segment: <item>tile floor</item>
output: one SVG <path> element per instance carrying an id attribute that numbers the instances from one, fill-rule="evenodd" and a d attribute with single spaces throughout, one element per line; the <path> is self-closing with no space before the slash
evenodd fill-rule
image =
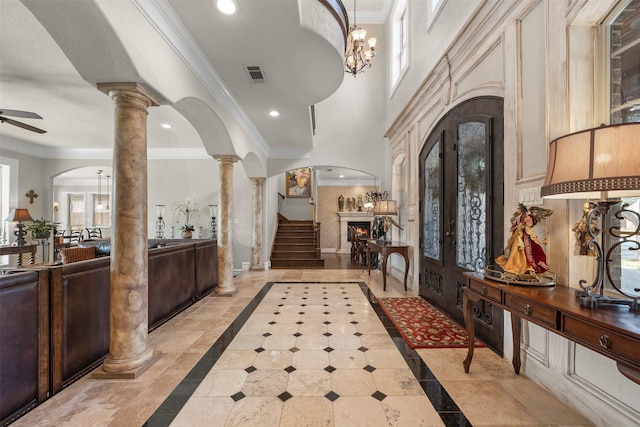
<path id="1" fill-rule="evenodd" d="M 591 424 L 527 378 L 513 374 L 510 363 L 485 348 L 476 349 L 471 372 L 465 375 L 462 365 L 466 349 L 408 349 L 378 307 L 371 304 L 373 295 L 392 297 L 416 296 L 402 290 L 402 284 L 388 276 L 387 291 L 383 293 L 380 273 L 359 270 L 275 270 L 243 273 L 234 280 L 239 291 L 232 297 L 207 297 L 150 334 L 149 345 L 163 353 L 162 358 L 137 380 L 98 380 L 84 377 L 15 422 L 12 426 L 236 426 L 459 426 L 564 425 L 585 426 Z"/>

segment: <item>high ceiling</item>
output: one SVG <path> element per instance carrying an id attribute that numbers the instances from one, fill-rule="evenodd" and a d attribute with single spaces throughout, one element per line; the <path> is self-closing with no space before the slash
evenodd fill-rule
<path id="1" fill-rule="evenodd" d="M 15 119 L 48 131 L 42 135 L 4 123 L 0 124 L 0 135 L 6 148 L 46 157 L 64 157 L 72 153 L 72 157 L 110 158 L 113 144 L 113 101 L 83 79 L 51 36 L 20 0 L 0 0 L 0 109 L 32 111 L 42 116 L 42 120 L 23 118 Z M 281 82 L 291 82 L 300 78 L 301 69 L 290 65 L 283 58 L 293 57 L 301 45 L 287 41 L 286 36 L 293 32 L 281 22 L 297 22 L 297 0 L 239 0 L 239 13 L 232 16 L 221 15 L 215 8 L 214 0 L 154 0 L 154 2 L 170 5 L 211 65 L 221 77 L 226 88 L 271 148 L 295 149 L 295 141 L 311 138 L 308 124 L 309 106 L 300 103 L 300 96 L 292 95 Z M 149 109 L 148 124 L 148 151 L 173 149 L 196 157 L 205 155 L 200 138 L 191 124 L 170 105 Z M 357 24 L 383 23 L 389 11 L 391 0 L 358 0 L 357 5 Z M 269 84 L 259 87 L 251 82 L 245 70 L 245 65 L 260 65 Z M 274 108 L 282 112 L 276 127 L 267 113 Z M 353 0 L 342 0 L 352 20 Z M 163 129 L 162 123 L 172 124 L 172 129 Z M 310 87 L 308 95 L 312 97 L 315 87 Z M 109 0 L 126 3 L 131 0 Z M 309 56 L 315 52 L 301 52 Z"/>

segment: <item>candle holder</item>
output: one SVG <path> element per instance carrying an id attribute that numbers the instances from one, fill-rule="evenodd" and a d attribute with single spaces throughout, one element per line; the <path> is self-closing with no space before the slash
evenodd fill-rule
<path id="1" fill-rule="evenodd" d="M 217 211 L 217 205 L 209 205 L 211 218 L 209 224 L 209 229 L 211 233 L 211 238 L 215 240 L 216 238 L 217 240 L 217 221 L 216 217 Z"/>
<path id="2" fill-rule="evenodd" d="M 155 229 L 156 233 L 155 238 L 160 239 L 164 239 L 164 235 L 165 223 L 163 218 L 164 216 L 164 209 L 165 205 L 156 205 L 157 219 L 155 223 Z"/>

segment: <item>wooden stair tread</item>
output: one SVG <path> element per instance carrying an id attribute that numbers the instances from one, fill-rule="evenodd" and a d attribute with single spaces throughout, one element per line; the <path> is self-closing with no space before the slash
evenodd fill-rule
<path id="1" fill-rule="evenodd" d="M 315 268 L 319 269 L 324 268 L 324 262 L 316 248 L 316 244 L 315 227 L 312 221 L 307 220 L 303 221 L 281 221 L 279 222 L 271 254 L 271 268 L 276 269 Z"/>

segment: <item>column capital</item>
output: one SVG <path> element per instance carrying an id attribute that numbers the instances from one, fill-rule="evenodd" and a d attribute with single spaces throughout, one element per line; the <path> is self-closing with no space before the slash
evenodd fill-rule
<path id="1" fill-rule="evenodd" d="M 266 179 L 267 178 L 261 177 L 250 177 L 249 179 L 253 182 L 257 184 L 262 184 Z"/>
<path id="2" fill-rule="evenodd" d="M 213 158 L 221 163 L 231 164 L 236 162 L 242 159 L 238 156 L 234 155 L 214 155 Z"/>
<path id="3" fill-rule="evenodd" d="M 119 94 L 126 93 L 147 103 L 147 107 L 152 106 L 159 106 L 160 102 L 157 97 L 138 83 L 132 82 L 125 82 L 121 83 L 98 83 L 96 88 L 111 97 L 112 99 Z"/>

